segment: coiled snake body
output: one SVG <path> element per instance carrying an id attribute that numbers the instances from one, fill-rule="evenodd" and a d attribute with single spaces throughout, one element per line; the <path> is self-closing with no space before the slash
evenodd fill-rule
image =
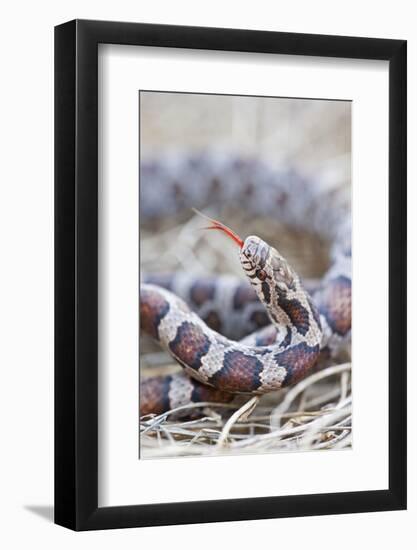
<path id="1" fill-rule="evenodd" d="M 251 286 L 228 279 L 218 280 L 156 274 L 144 275 L 140 293 L 140 328 L 159 342 L 185 370 L 172 376 L 149 378 L 141 381 L 140 414 L 160 413 L 193 401 L 230 401 L 237 394 L 262 394 L 293 384 L 305 376 L 316 363 L 322 349 L 335 354 L 350 341 L 351 321 L 351 287 L 350 204 L 339 190 L 324 190 L 292 172 L 279 172 L 258 161 L 204 154 L 141 163 L 141 219 L 160 217 L 170 212 L 195 206 L 201 208 L 213 202 L 215 196 L 221 200 L 228 194 L 240 195 L 242 208 L 257 214 L 273 215 L 296 228 L 308 229 L 331 243 L 331 266 L 310 296 L 299 277 L 280 252 L 257 236 L 249 236 L 243 241 L 229 229 L 214 220 L 210 227 L 225 231 L 238 245 L 240 262 Z M 246 310 L 253 306 L 258 314 L 262 306 L 267 315 L 258 315 L 254 326 L 253 315 L 238 337 L 246 336 L 238 342 L 218 332 L 219 320 L 225 308 L 224 300 L 216 308 L 214 297 L 220 286 L 227 283 L 233 307 L 244 319 Z M 205 307 L 205 317 L 198 314 Z"/>

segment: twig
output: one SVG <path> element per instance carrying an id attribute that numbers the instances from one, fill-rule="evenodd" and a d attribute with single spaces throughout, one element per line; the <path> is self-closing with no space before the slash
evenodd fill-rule
<path id="1" fill-rule="evenodd" d="M 230 431 L 234 424 L 239 421 L 240 418 L 244 416 L 245 420 L 254 409 L 259 401 L 259 396 L 254 396 L 238 410 L 232 415 L 226 423 L 221 433 L 217 443 L 217 447 L 221 447 L 225 444 Z"/>
<path id="2" fill-rule="evenodd" d="M 272 429 L 277 429 L 280 425 L 280 419 L 283 413 L 287 411 L 296 397 L 308 387 L 320 380 L 339 373 L 350 370 L 351 366 L 349 362 L 345 364 L 333 366 L 313 374 L 307 378 L 302 380 L 287 393 L 281 404 L 272 411 L 270 424 Z"/>

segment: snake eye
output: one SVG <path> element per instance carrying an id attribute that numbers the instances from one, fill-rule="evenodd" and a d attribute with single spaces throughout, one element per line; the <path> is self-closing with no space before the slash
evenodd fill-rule
<path id="1" fill-rule="evenodd" d="M 265 281 L 266 277 L 267 279 L 267 275 L 266 271 L 261 269 L 262 270 L 257 270 L 256 274 L 257 278 L 261 281 Z"/>

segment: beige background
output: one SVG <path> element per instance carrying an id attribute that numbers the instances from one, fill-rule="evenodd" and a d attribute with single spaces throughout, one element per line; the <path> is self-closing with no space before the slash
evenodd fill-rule
<path id="1" fill-rule="evenodd" d="M 331 171 L 346 182 L 350 181 L 351 117 L 351 101 L 332 101 L 304 99 L 209 95 L 142 91 L 140 96 L 141 140 L 141 155 L 145 158 L 167 149 L 194 149 L 215 148 L 260 156 L 277 165 L 292 165 L 311 173 Z"/>

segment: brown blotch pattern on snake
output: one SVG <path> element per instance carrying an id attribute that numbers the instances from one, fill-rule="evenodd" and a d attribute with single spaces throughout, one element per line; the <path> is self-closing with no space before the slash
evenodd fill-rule
<path id="1" fill-rule="evenodd" d="M 163 298 L 160 293 L 149 290 L 141 291 L 140 300 L 140 326 L 146 333 L 155 338 L 158 339 L 158 327 L 161 321 L 169 311 L 170 307 L 168 301 Z"/>
<path id="2" fill-rule="evenodd" d="M 224 391 L 233 392 L 249 393 L 255 390 L 261 385 L 260 374 L 263 368 L 262 364 L 256 357 L 247 355 L 239 351 L 229 351 L 224 355 L 223 367 L 210 378 L 209 382 L 214 385 L 219 389 Z"/>
<path id="3" fill-rule="evenodd" d="M 204 333 L 203 329 L 199 325 L 189 322 L 183 322 L 178 328 L 175 338 L 169 345 L 171 352 L 184 364 L 195 370 L 199 369 L 201 365 L 201 359 L 208 353 L 211 342 Z"/>
<path id="4" fill-rule="evenodd" d="M 209 300 L 213 300 L 215 292 L 215 285 L 214 281 L 204 280 L 195 281 L 190 290 L 190 297 L 194 304 L 200 306 Z"/>
<path id="5" fill-rule="evenodd" d="M 294 383 L 303 378 L 308 370 L 314 366 L 318 358 L 320 346 L 308 346 L 304 341 L 275 355 L 275 359 L 280 366 L 286 368 L 287 372 L 283 385 L 284 386 Z"/>
<path id="6" fill-rule="evenodd" d="M 345 277 L 340 276 L 330 282 L 320 295 L 320 312 L 325 318 L 332 330 L 341 336 L 345 336 L 351 329 L 351 280 Z"/>
<path id="7" fill-rule="evenodd" d="M 284 296 L 282 294 L 278 294 L 278 302 L 279 306 L 283 308 L 290 319 L 292 323 L 298 332 L 303 335 L 307 334 L 310 327 L 310 320 L 309 313 L 305 307 L 296 299 L 288 299 Z"/>
<path id="8" fill-rule="evenodd" d="M 141 416 L 153 413 L 157 415 L 161 414 L 170 408 L 169 395 L 169 390 L 172 377 L 170 376 L 158 376 L 142 380 L 140 384 L 140 414 Z"/>

